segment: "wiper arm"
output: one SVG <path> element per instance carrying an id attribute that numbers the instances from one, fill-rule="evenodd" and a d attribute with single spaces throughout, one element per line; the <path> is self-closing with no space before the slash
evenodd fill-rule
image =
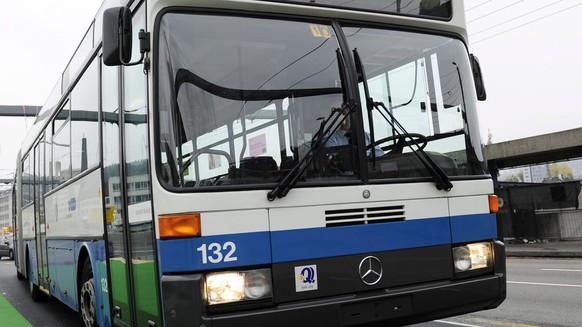
<path id="1" fill-rule="evenodd" d="M 435 182 L 437 190 L 441 190 L 450 191 L 453 186 L 449 177 L 419 145 L 414 138 L 408 136 L 410 135 L 400 123 L 382 102 L 373 102 L 373 106 L 382 113 L 379 109 L 381 106 L 388 115 L 390 119 L 381 114 L 399 136 L 404 138 L 408 138 L 411 142 L 406 142 L 408 146 L 426 168 Z"/>
<path id="2" fill-rule="evenodd" d="M 377 109 L 384 118 L 391 126 L 396 133 L 403 139 L 407 138 L 411 141 L 406 143 L 407 145 L 425 167 L 435 182 L 437 190 L 444 190 L 448 191 L 452 189 L 453 185 L 446 174 L 418 144 L 414 138 L 410 137 L 408 132 L 406 130 L 382 102 L 375 102 L 369 93 L 369 89 L 363 63 L 360 58 L 358 51 L 355 49 L 353 50 L 356 69 L 363 84 L 365 95 L 366 106 L 369 112 L 368 116 L 372 141 L 371 144 L 374 144 L 373 132 L 372 111 L 373 109 Z M 381 106 L 389 116 L 390 119 L 382 114 L 379 108 Z M 374 152 L 372 150 L 373 159 L 375 159 Z M 412 145 L 416 146 L 414 149 Z"/>
<path id="3" fill-rule="evenodd" d="M 342 104 L 340 108 L 333 108 L 327 120 L 324 119 L 316 136 L 315 141 L 307 153 L 279 183 L 276 187 L 267 194 L 267 200 L 272 201 L 276 198 L 281 198 L 287 195 L 289 191 L 293 188 L 323 146 L 329 139 L 333 133 L 338 129 L 341 124 L 336 124 L 340 116 L 344 116 L 341 122 L 349 115 L 344 115 L 346 109 L 351 113 L 355 108 L 355 101 L 347 99 L 347 81 L 345 61 L 339 48 L 336 51 L 336 55 L 343 99 Z"/>
<path id="4" fill-rule="evenodd" d="M 332 111 L 326 120 L 324 119 L 318 132 L 319 138 L 318 136 L 305 155 L 293 168 L 278 184 L 276 187 L 267 194 L 267 199 L 272 202 L 276 198 L 280 198 L 285 197 L 288 193 L 296 184 L 307 168 L 311 164 L 315 157 L 324 146 L 335 131 L 336 131 L 349 114 L 345 114 L 346 109 L 351 111 L 354 110 L 355 106 L 349 107 L 343 104 L 340 108 L 332 108 Z M 337 123 L 339 118 L 343 116 L 339 123 Z"/>

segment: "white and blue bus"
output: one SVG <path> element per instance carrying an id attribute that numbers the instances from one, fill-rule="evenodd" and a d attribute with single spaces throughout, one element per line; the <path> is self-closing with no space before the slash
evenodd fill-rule
<path id="1" fill-rule="evenodd" d="M 468 53 L 463 1 L 439 0 L 353 1 L 323 0 L 117 0 L 104 3 L 40 113 L 19 154 L 16 181 L 16 261 L 19 279 L 27 279 L 34 300 L 50 295 L 79 312 L 86 326 L 347 326 L 372 324 L 403 325 L 498 307 L 506 297 L 505 248 L 498 235 L 492 177 L 485 171 L 476 104 L 486 96 L 477 59 Z"/>

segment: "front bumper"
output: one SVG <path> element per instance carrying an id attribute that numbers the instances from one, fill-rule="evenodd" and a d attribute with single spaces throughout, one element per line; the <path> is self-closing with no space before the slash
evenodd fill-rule
<path id="1" fill-rule="evenodd" d="M 504 301 L 506 294 L 506 279 L 504 273 L 465 280 L 439 283 L 432 283 L 411 287 L 332 297 L 322 299 L 283 304 L 269 308 L 208 316 L 201 310 L 197 312 L 194 308 L 204 308 L 203 304 L 193 298 L 200 298 L 201 275 L 165 276 L 162 283 L 165 294 L 174 294 L 171 299 L 164 297 L 164 311 L 166 326 L 203 326 L 207 327 L 246 326 L 354 326 L 381 323 L 396 326 L 437 319 L 496 307 Z"/>

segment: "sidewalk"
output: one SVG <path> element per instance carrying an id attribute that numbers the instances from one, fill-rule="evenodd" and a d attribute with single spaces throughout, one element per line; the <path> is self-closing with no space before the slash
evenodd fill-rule
<path id="1" fill-rule="evenodd" d="M 506 247 L 506 257 L 542 257 L 565 258 L 582 258 L 582 241 L 569 241 L 553 242 L 549 241 L 546 243 L 539 243 L 511 244 L 508 242 L 505 243 Z"/>

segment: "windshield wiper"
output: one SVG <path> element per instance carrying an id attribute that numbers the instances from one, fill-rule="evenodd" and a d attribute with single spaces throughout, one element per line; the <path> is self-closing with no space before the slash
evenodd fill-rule
<path id="1" fill-rule="evenodd" d="M 434 181 L 438 190 L 450 191 L 453 186 L 449 177 L 420 146 L 413 137 L 410 137 L 409 134 L 382 102 L 374 102 L 373 106 L 380 111 L 378 107 L 382 107 L 386 113 L 390 116 L 391 122 L 386 116 L 382 115 L 400 137 L 406 137 L 411 141 L 406 144 L 425 167 L 430 174 Z"/>
<path id="2" fill-rule="evenodd" d="M 446 174 L 422 148 L 410 134 L 406 130 L 385 105 L 383 102 L 375 102 L 371 96 L 370 96 L 364 67 L 359 55 L 357 49 L 353 49 L 357 72 L 363 83 L 365 95 L 366 105 L 369 112 L 368 116 L 371 121 L 372 110 L 376 109 L 392 128 L 396 134 L 403 139 L 408 138 L 411 142 L 405 142 L 407 145 L 427 170 L 433 179 L 438 190 L 443 190 L 450 191 L 453 186 L 450 179 Z M 380 108 L 381 107 L 388 114 L 389 118 L 384 115 Z M 373 126 L 372 121 L 369 126 Z M 372 139 L 373 141 L 373 135 L 371 135 Z"/>
<path id="3" fill-rule="evenodd" d="M 319 130 L 316 135 L 317 135 L 306 154 L 304 156 L 283 179 L 279 182 L 277 186 L 267 194 L 267 199 L 272 202 L 276 198 L 280 198 L 285 197 L 290 190 L 294 187 L 307 168 L 321 150 L 332 135 L 339 127 L 347 117 L 346 110 L 353 111 L 356 105 L 349 106 L 342 104 L 341 108 L 333 108 L 327 119 L 323 119 Z M 338 119 L 344 117 L 340 120 Z"/>
<path id="4" fill-rule="evenodd" d="M 306 154 L 278 184 L 276 187 L 267 194 L 267 200 L 272 201 L 276 198 L 283 198 L 292 189 L 319 152 L 331 136 L 355 108 L 355 101 L 347 98 L 347 81 L 345 61 L 339 48 L 336 51 L 336 55 L 343 99 L 342 104 L 340 108 L 333 108 L 328 118 L 323 120 L 318 131 L 315 136 L 315 140 Z M 343 117 L 339 124 L 336 123 L 343 114 Z M 345 113 L 348 109 L 348 114 Z"/>

